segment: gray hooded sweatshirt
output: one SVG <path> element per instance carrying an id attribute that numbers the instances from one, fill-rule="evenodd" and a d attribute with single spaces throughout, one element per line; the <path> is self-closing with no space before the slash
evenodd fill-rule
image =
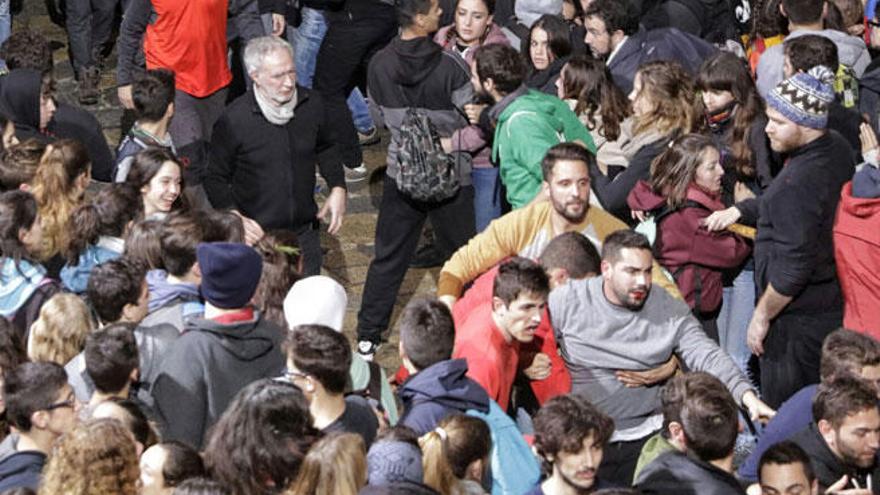
<path id="1" fill-rule="evenodd" d="M 821 31 L 811 30 L 799 30 L 787 35 L 786 40 L 810 34 L 826 37 L 836 44 L 838 51 L 838 58 L 840 63 L 853 69 L 856 77 L 861 78 L 863 73 L 871 61 L 870 55 L 863 40 L 857 37 L 835 30 L 826 29 Z M 778 44 L 769 48 L 761 55 L 757 68 L 757 79 L 756 83 L 759 94 L 766 99 L 768 93 L 784 79 L 783 65 L 784 61 L 784 44 Z M 832 70 L 837 71 L 836 66 Z"/>
<path id="2" fill-rule="evenodd" d="M 615 419 L 615 435 L 611 440 L 633 440 L 659 429 L 662 418 L 659 414 L 661 385 L 646 387 L 627 388 L 614 376 L 617 370 L 644 371 L 661 365 L 675 354 L 689 370 L 707 372 L 722 380 L 738 403 L 751 386 L 727 353 L 708 337 L 685 303 L 672 297 L 663 289 L 654 284 L 642 309 L 635 311 L 613 305 L 604 297 L 602 276 L 589 279 L 572 281 L 553 290 L 549 297 L 549 311 L 561 354 L 571 374 L 573 392 L 585 394 L 596 407 Z"/>

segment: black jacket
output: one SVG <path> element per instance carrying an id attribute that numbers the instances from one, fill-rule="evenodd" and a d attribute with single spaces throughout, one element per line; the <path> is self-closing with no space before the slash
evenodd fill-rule
<path id="1" fill-rule="evenodd" d="M 745 492 L 734 476 L 708 463 L 676 451 L 670 451 L 661 455 L 645 467 L 640 474 L 635 486 L 643 495 L 744 495 Z"/>
<path id="2" fill-rule="evenodd" d="M 40 94 L 42 78 L 38 71 L 27 69 L 16 69 L 1 79 L 0 94 L 0 107 L 15 124 L 17 137 L 21 140 L 35 138 L 46 143 L 59 139 L 67 138 L 77 140 L 85 146 L 92 165 L 91 175 L 95 180 L 109 182 L 114 162 L 100 123 L 91 113 L 79 107 L 56 101 L 57 108 L 54 116 L 44 131 L 39 130 L 40 116 Z"/>
<path id="3" fill-rule="evenodd" d="M 842 186 L 853 177 L 854 165 L 849 146 L 839 134 L 831 130 L 825 135 L 790 153 L 788 163 L 765 191 L 760 202 L 754 253 L 757 287 L 762 293 L 770 283 L 780 294 L 795 298 L 783 311 L 788 312 L 817 314 L 841 311 L 843 302 L 837 277 L 832 238 L 832 229 Z"/>
<path id="4" fill-rule="evenodd" d="M 650 61 L 665 60 L 678 62 L 691 75 L 696 76 L 703 61 L 718 51 L 713 46 L 697 37 L 674 28 L 659 28 L 648 31 L 641 29 L 629 37 L 607 65 L 615 84 L 627 95 L 631 92 L 635 75 L 640 66 Z"/>
<path id="5" fill-rule="evenodd" d="M 182 441 L 198 449 L 207 439 L 207 431 L 216 422 L 238 392 L 248 384 L 259 379 L 280 377 L 285 365 L 285 358 L 280 348 L 284 335 L 283 330 L 265 319 L 256 309 L 252 320 L 230 324 L 222 324 L 208 319 L 194 319 L 188 323 L 186 332 L 180 337 L 165 358 L 152 390 L 156 411 L 162 422 L 163 438 Z"/>
<path id="6" fill-rule="evenodd" d="M 314 199 L 316 162 L 329 187 L 345 187 L 343 168 L 331 118 L 327 113 L 320 94 L 298 86 L 294 117 L 284 126 L 275 125 L 266 120 L 259 107 L 252 89 L 229 105 L 214 127 L 210 160 L 204 184 L 208 197 L 215 208 L 236 208 L 246 216 L 254 219 L 265 229 L 283 228 L 296 230 L 315 221 L 317 206 Z"/>
<path id="7" fill-rule="evenodd" d="M 829 448 L 819 432 L 816 424 L 814 421 L 809 427 L 794 435 L 791 440 L 799 445 L 809 456 L 814 473 L 819 483 L 820 493 L 824 493 L 829 486 L 839 480 L 842 476 L 847 475 L 851 480 L 856 479 L 861 487 L 867 486 L 866 477 L 871 475 L 873 494 L 880 494 L 880 465 L 875 462 L 873 468 L 862 470 L 843 465 Z M 853 488 L 852 483 L 845 488 Z"/>

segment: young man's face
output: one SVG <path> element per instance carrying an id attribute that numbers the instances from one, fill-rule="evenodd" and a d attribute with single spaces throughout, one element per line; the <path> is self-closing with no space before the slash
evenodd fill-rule
<path id="1" fill-rule="evenodd" d="M 803 142 L 803 131 L 801 127 L 790 120 L 775 109 L 768 107 L 766 110 L 768 121 L 765 130 L 770 141 L 771 148 L 776 152 L 783 153 L 799 148 Z"/>
<path id="2" fill-rule="evenodd" d="M 594 57 L 598 59 L 604 59 L 608 57 L 613 50 L 611 35 L 607 30 L 604 22 L 599 16 L 589 16 L 584 18 L 584 24 L 586 31 L 584 41 L 589 47 Z"/>
<path id="3" fill-rule="evenodd" d="M 647 299 L 652 285 L 653 256 L 649 249 L 624 248 L 620 250 L 616 261 L 603 260 L 601 264 L 604 283 L 604 292 L 608 300 L 613 304 L 635 311 L 640 310 Z"/>
<path id="4" fill-rule="evenodd" d="M 579 160 L 559 160 L 554 166 L 548 185 L 551 203 L 555 212 L 563 217 L 569 222 L 576 224 L 581 223 L 589 210 L 590 182 L 587 164 Z"/>
<path id="5" fill-rule="evenodd" d="M 546 303 L 547 295 L 528 292 L 521 292 L 516 299 L 505 305 L 501 299 L 496 297 L 493 301 L 493 311 L 501 331 L 509 341 L 531 342 L 540 323 L 542 314 Z"/>
<path id="6" fill-rule="evenodd" d="M 54 401 L 47 409 L 49 417 L 47 428 L 53 435 L 59 436 L 71 430 L 77 423 L 80 404 L 77 400 L 72 389 L 69 385 L 65 384 L 56 396 Z"/>
<path id="7" fill-rule="evenodd" d="M 877 408 L 869 408 L 847 416 L 839 427 L 835 428 L 824 420 L 820 421 L 820 431 L 828 446 L 843 463 L 848 466 L 862 468 L 869 468 L 875 465 L 877 452 L 880 447 L 880 413 Z"/>
<path id="8" fill-rule="evenodd" d="M 818 495 L 818 485 L 815 479 L 811 484 L 808 478 L 803 465 L 798 462 L 786 464 L 775 464 L 769 463 L 762 466 L 759 474 L 761 490 L 761 495 Z"/>
<path id="9" fill-rule="evenodd" d="M 581 448 L 578 452 L 572 453 L 561 451 L 557 453 L 553 463 L 553 476 L 562 481 L 567 485 L 576 490 L 587 490 L 593 487 L 596 481 L 597 471 L 603 456 L 603 445 L 595 440 L 595 435 L 591 433 L 583 439 Z"/>

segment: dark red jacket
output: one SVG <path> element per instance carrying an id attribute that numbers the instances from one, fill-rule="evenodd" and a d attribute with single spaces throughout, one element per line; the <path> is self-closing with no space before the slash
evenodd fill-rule
<path id="1" fill-rule="evenodd" d="M 658 262 L 672 274 L 688 305 L 694 310 L 698 297 L 700 301 L 698 312 L 710 313 L 720 308 L 722 292 L 722 270 L 740 265 L 751 252 L 751 246 L 747 240 L 729 231 L 709 232 L 700 223 L 713 212 L 724 208 L 719 196 L 714 197 L 693 185 L 688 190 L 687 199 L 706 207 L 685 206 L 663 217 L 658 228 L 653 251 Z M 650 212 L 663 207 L 667 199 L 653 191 L 648 183 L 640 181 L 629 194 L 628 203 L 631 209 Z"/>
<path id="2" fill-rule="evenodd" d="M 861 199 L 852 197 L 852 181 L 843 186 L 833 232 L 834 247 L 837 272 L 844 298 L 844 327 L 864 333 L 876 339 L 880 339 L 880 199 Z"/>

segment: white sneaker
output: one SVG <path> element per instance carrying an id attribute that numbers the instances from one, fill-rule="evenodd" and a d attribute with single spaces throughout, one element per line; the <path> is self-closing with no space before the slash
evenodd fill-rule
<path id="1" fill-rule="evenodd" d="M 375 355 L 379 348 L 379 344 L 371 341 L 366 340 L 362 340 L 358 342 L 357 349 L 358 354 L 366 361 L 371 362 L 373 361 Z"/>
<path id="2" fill-rule="evenodd" d="M 351 168 L 345 167 L 345 179 L 346 183 L 354 183 L 362 181 L 368 178 L 370 173 L 363 163 L 361 165 L 355 168 Z"/>

